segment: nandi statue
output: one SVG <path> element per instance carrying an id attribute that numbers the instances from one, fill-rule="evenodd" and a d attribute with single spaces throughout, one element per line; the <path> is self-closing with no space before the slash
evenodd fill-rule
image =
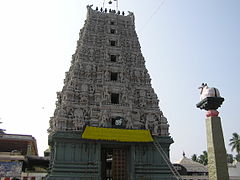
<path id="1" fill-rule="evenodd" d="M 214 87 L 209 88 L 206 83 L 202 83 L 202 85 L 203 86 L 199 87 L 200 91 L 200 99 L 201 101 L 207 97 L 220 97 L 220 94 L 218 89 L 216 88 L 212 88 Z"/>
<path id="2" fill-rule="evenodd" d="M 220 96 L 218 89 L 214 88 L 209 88 L 206 83 L 202 83 L 202 86 L 198 88 L 201 90 L 200 93 L 200 102 L 196 105 L 197 107 L 198 108 L 206 110 L 206 116 L 209 117 L 218 116 L 219 112 L 217 110 L 222 104 L 224 100 L 224 98 Z"/>

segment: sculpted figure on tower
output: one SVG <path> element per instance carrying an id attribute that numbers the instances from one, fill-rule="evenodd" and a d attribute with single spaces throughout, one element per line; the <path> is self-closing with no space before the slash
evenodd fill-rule
<path id="1" fill-rule="evenodd" d="M 130 11 L 128 15 L 115 17 L 117 14 L 95 10 L 88 6 L 88 12 L 87 19 L 84 26 L 80 32 L 76 52 L 72 57 L 71 66 L 65 77 L 63 90 L 57 93 L 56 109 L 53 116 L 50 121 L 49 133 L 63 130 L 70 131 L 82 131 L 86 125 L 90 126 L 135 129 L 150 129 L 152 134 L 162 136 L 168 136 L 168 123 L 158 105 L 159 101 L 151 85 L 151 79 L 145 65 L 145 60 L 141 52 L 140 46 L 135 29 L 134 18 L 134 14 Z"/>

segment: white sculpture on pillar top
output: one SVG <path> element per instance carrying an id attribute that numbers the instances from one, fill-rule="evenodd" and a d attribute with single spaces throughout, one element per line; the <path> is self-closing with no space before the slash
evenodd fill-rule
<path id="1" fill-rule="evenodd" d="M 203 86 L 199 87 L 200 91 L 200 101 L 197 105 L 198 108 L 203 109 L 207 111 L 206 114 L 207 117 L 218 116 L 219 112 L 216 110 L 220 107 L 224 100 L 225 99 L 221 97 L 218 89 L 216 88 L 209 88 L 206 83 L 202 83 L 202 85 Z"/>
<path id="2" fill-rule="evenodd" d="M 203 86 L 199 87 L 200 91 L 200 100 L 202 100 L 206 98 L 207 97 L 220 97 L 220 94 L 218 89 L 213 87 L 209 88 L 211 87 L 208 87 L 207 83 L 202 83 L 202 85 Z"/>

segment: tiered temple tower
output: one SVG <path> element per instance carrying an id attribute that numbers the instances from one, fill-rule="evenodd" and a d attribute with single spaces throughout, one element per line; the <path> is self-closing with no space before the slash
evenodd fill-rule
<path id="1" fill-rule="evenodd" d="M 56 109 L 53 116 L 50 120 L 49 137 L 49 144 L 51 148 L 51 158 L 50 169 L 48 179 L 65 179 L 104 180 L 108 179 L 119 180 L 149 180 L 162 179 L 167 180 L 174 179 L 169 168 L 150 140 L 144 140 L 146 137 L 141 137 L 142 133 L 150 132 L 155 141 L 159 142 L 167 155 L 169 157 L 169 145 L 174 142 L 169 135 L 168 129 L 169 125 L 158 105 L 159 101 L 156 94 L 151 86 L 151 80 L 145 65 L 145 61 L 143 56 L 135 29 L 134 16 L 130 11 L 128 15 L 120 15 L 120 12 L 102 10 L 93 10 L 90 5 L 87 8 L 87 18 L 84 26 L 80 31 L 80 37 L 77 43 L 77 48 L 75 53 L 72 57 L 71 67 L 66 74 L 62 91 L 57 93 Z"/>

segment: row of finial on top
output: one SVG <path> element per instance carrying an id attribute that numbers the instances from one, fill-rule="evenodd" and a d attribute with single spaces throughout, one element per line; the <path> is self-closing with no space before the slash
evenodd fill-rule
<path id="1" fill-rule="evenodd" d="M 118 11 L 110 9 L 105 8 L 104 10 L 101 6 L 100 10 L 97 6 L 95 10 L 98 11 L 105 13 L 109 13 L 107 12 L 115 14 L 122 15 L 123 15 L 124 17 L 125 13 L 123 10 L 122 13 L 118 10 Z M 88 6 L 90 5 L 86 6 L 91 8 L 93 5 Z"/>

